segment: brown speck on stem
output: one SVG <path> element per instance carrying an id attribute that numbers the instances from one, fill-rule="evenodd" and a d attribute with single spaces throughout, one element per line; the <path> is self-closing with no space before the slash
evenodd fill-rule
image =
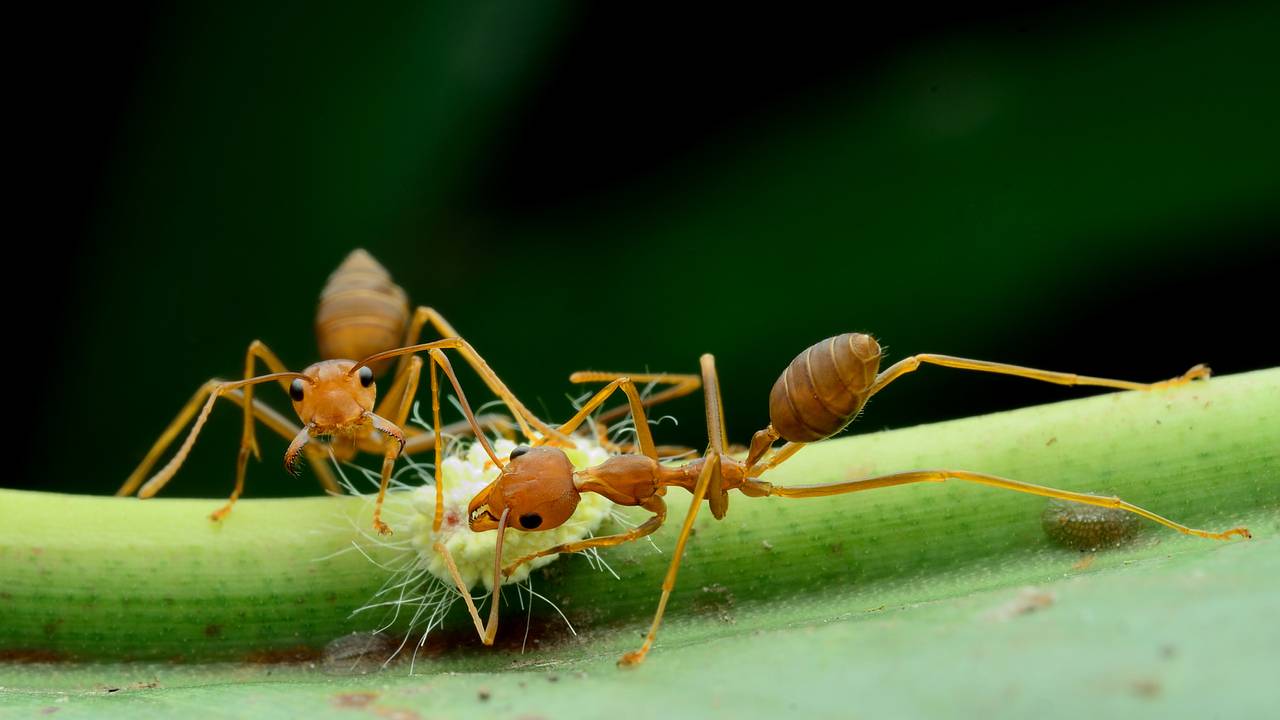
<path id="1" fill-rule="evenodd" d="M 1072 566 L 1072 570 L 1082 571 L 1088 569 L 1093 563 L 1097 555 L 1090 553 L 1084 555 L 1076 562 Z"/>
<path id="2" fill-rule="evenodd" d="M 365 708 L 374 702 L 378 698 L 378 693 L 372 692 L 356 692 L 339 694 L 333 698 L 332 703 L 335 707 L 349 709 L 361 709 Z"/>
<path id="3" fill-rule="evenodd" d="M 1159 695 L 1162 689 L 1161 683 L 1157 680 L 1153 678 L 1142 678 L 1136 680 L 1132 683 L 1131 688 L 1135 695 L 1147 698 L 1153 698 Z"/>
<path id="4" fill-rule="evenodd" d="M 1021 589 L 1016 597 L 986 613 L 984 617 L 989 620 L 996 621 L 1007 621 L 1019 616 L 1027 614 L 1051 607 L 1057 598 L 1053 593 L 1029 586 Z"/>

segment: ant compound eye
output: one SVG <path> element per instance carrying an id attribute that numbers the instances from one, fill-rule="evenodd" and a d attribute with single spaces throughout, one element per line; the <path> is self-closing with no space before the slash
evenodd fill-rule
<path id="1" fill-rule="evenodd" d="M 543 523 L 543 518 L 538 513 L 530 513 L 519 516 L 519 522 L 522 528 L 530 530 L 538 528 Z"/>
<path id="2" fill-rule="evenodd" d="M 358 377 L 362 386 L 366 388 L 373 384 L 374 377 L 372 369 L 368 366 L 362 366 L 358 372 Z"/>
<path id="3" fill-rule="evenodd" d="M 513 460 L 528 452 L 529 452 L 530 448 L 526 446 L 518 446 L 512 450 L 509 455 L 509 459 Z M 540 518 L 539 521 L 540 524 Z"/>
<path id="4" fill-rule="evenodd" d="M 300 402 L 304 399 L 304 381 L 300 378 L 295 378 L 289 388 L 289 394 L 293 401 Z"/>

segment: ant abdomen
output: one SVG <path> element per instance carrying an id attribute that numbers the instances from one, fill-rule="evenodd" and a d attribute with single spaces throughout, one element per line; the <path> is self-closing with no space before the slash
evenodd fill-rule
<path id="1" fill-rule="evenodd" d="M 770 393 L 769 405 L 772 428 L 785 440 L 795 442 L 811 442 L 826 438 L 839 432 L 855 418 L 867 400 L 869 391 L 877 375 L 881 356 L 881 349 L 874 337 L 859 333 L 847 333 L 817 342 L 798 355 L 776 381 Z"/>
<path id="2" fill-rule="evenodd" d="M 394 283 L 388 271 L 363 249 L 355 249 L 329 277 L 321 294 L 316 316 L 315 327 L 320 354 L 323 359 L 359 359 L 397 347 L 402 343 L 410 313 L 408 299 L 404 290 Z M 390 361 L 372 364 L 375 374 L 382 375 Z"/>

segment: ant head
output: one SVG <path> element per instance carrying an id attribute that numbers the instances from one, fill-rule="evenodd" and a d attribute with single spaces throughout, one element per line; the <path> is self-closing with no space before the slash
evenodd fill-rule
<path id="1" fill-rule="evenodd" d="M 352 427 L 363 424 L 374 406 L 376 398 L 376 387 L 371 369 L 365 365 L 352 373 L 356 363 L 349 360 L 326 360 L 310 366 L 301 373 L 308 379 L 295 378 L 289 387 L 289 394 L 299 419 L 317 435 L 339 433 Z"/>
<path id="2" fill-rule="evenodd" d="M 549 447 L 530 448 L 521 446 L 512 451 L 509 461 L 498 478 L 474 497 L 469 506 L 469 522 L 471 530 L 477 532 L 495 529 L 504 510 L 509 510 L 510 525 L 525 530 L 549 530 L 559 527 L 575 512 L 581 496 L 574 483 L 574 467 L 562 450 Z"/>

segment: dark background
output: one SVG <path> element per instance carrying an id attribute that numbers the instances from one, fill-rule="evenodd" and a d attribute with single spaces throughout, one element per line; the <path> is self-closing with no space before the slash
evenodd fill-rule
<path id="1" fill-rule="evenodd" d="M 14 230 L 9 234 L 10 416 L 17 418 L 17 472 L 2 475 L 6 486 L 111 493 L 186 399 L 205 378 L 238 374 L 246 344 L 260 337 L 297 370 L 317 359 L 311 327 L 316 297 L 327 275 L 352 247 L 364 246 L 387 265 L 415 302 L 438 307 L 534 409 L 563 419 L 572 369 L 696 371 L 700 352 L 718 355 L 731 439 L 742 442 L 767 422 L 766 396 L 775 377 L 804 346 L 841 331 L 871 331 L 889 347 L 890 361 L 918 352 L 939 352 L 1141 381 L 1168 378 L 1201 361 L 1226 374 L 1277 364 L 1275 279 L 1280 263 L 1280 11 L 1274 3 L 972 4 L 939 12 L 884 8 L 836 16 L 555 4 L 512 2 L 385 5 L 361 14 L 342 6 L 228 4 L 51 11 L 12 22 L 10 103 Z M 1083 391 L 930 368 L 879 395 L 854 431 L 894 427 L 1079 396 Z M 168 494 L 223 496 L 230 488 L 239 413 L 221 408 Z M 278 465 L 285 442 L 260 431 L 265 461 L 251 468 L 249 497 L 314 493 L 311 481 L 291 479 Z M 660 442 L 704 443 L 699 397 L 667 406 L 683 423 L 658 429 Z M 261 395 L 284 409 L 283 397 L 271 388 Z"/>

